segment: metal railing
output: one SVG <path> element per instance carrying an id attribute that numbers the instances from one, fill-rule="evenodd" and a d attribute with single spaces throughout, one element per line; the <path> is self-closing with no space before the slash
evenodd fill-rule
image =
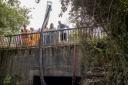
<path id="1" fill-rule="evenodd" d="M 42 39 L 41 39 L 43 43 L 42 46 L 47 46 L 60 45 L 75 44 L 79 44 L 82 40 L 87 39 L 93 39 L 91 38 L 100 39 L 107 35 L 106 34 L 100 30 L 97 29 L 89 30 L 85 28 L 69 28 L 71 29 L 55 30 L 42 32 L 40 36 L 40 33 L 39 32 L 33 33 L 20 34 L 16 35 L 6 36 L 0 36 L 0 48 L 14 48 L 29 47 L 38 47 L 40 38 L 41 35 L 42 37 Z"/>

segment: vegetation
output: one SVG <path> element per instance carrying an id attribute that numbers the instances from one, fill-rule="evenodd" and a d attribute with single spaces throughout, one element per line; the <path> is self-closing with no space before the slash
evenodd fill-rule
<path id="1" fill-rule="evenodd" d="M 65 12 L 70 4 L 71 8 L 70 15 L 70 18 L 71 22 L 75 23 L 78 28 L 81 27 L 85 27 L 85 29 L 90 30 L 91 34 L 93 34 L 94 30 L 100 27 L 100 31 L 105 32 L 105 35 L 108 35 L 101 38 L 97 38 L 97 36 L 93 38 L 87 35 L 91 35 L 87 32 L 83 32 L 81 31 L 77 33 L 78 32 L 72 32 L 72 36 L 69 36 L 71 40 L 73 40 L 75 36 L 80 35 L 80 40 L 78 39 L 79 37 L 75 38 L 78 40 L 82 43 L 81 50 L 81 59 L 81 64 L 83 76 L 83 80 L 88 78 L 84 75 L 88 75 L 89 71 L 90 73 L 94 71 L 93 70 L 97 68 L 103 71 L 104 73 L 104 78 L 100 79 L 99 80 L 100 83 L 94 82 L 98 84 L 94 84 L 97 85 L 128 85 L 128 34 L 128 0 L 61 0 L 62 7 L 62 11 Z M 20 26 L 21 26 L 28 23 L 28 17 L 27 15 L 29 11 L 25 8 L 21 8 L 20 6 L 20 2 L 17 0 L 7 0 L 9 1 L 0 0 L 0 29 L 0 34 L 13 33 L 19 32 L 18 31 Z M 5 76 L 5 80 L 4 84 L 7 85 L 14 81 L 13 79 L 14 78 L 9 75 Z M 40 0 L 36 0 L 37 4 Z M 18 79 L 17 82 L 19 81 Z"/>
<path id="2" fill-rule="evenodd" d="M 82 67 L 85 69 L 82 69 L 83 73 L 88 73 L 86 72 L 90 71 L 96 67 L 104 67 L 104 71 L 106 72 L 106 75 L 103 83 L 97 85 L 127 85 L 128 83 L 128 58 L 127 60 L 128 54 L 128 9 L 128 0 L 61 0 L 62 7 L 62 11 L 65 12 L 67 9 L 69 5 L 71 5 L 70 18 L 72 22 L 77 23 L 75 24 L 79 27 L 85 27 L 85 29 L 91 29 L 102 28 L 104 32 L 106 32 L 107 35 L 108 36 L 103 39 L 96 40 L 94 39 L 90 39 L 90 41 L 87 41 L 86 38 L 88 38 L 88 36 L 86 36 L 86 33 L 80 37 L 83 41 L 83 45 L 81 46 L 82 54 Z M 85 38 L 84 40 L 83 37 Z M 107 67 L 107 71 L 106 69 Z"/>
<path id="3" fill-rule="evenodd" d="M 11 33 L 15 34 L 17 33 L 22 25 L 27 24 L 29 23 L 27 13 L 28 15 L 29 11 L 28 9 L 24 7 L 20 7 L 20 1 L 18 0 L 0 0 L 0 35 L 7 34 L 13 34 Z"/>
<path id="4" fill-rule="evenodd" d="M 19 83 L 22 79 L 22 78 L 16 75 L 14 76 L 6 75 L 2 83 L 2 85 L 19 85 Z"/>

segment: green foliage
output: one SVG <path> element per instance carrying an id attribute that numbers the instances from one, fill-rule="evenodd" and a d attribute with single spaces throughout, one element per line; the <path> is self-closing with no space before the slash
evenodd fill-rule
<path id="1" fill-rule="evenodd" d="M 87 28 L 90 28 L 90 26 L 93 28 L 100 26 L 103 28 L 106 33 L 108 37 L 109 38 L 96 40 L 95 39 L 87 42 L 85 38 L 84 40 L 82 35 L 81 39 L 86 41 L 84 41 L 84 43 L 81 48 L 82 54 L 82 66 L 85 65 L 85 69 L 87 69 L 89 70 L 95 67 L 96 66 L 107 66 L 108 68 L 106 76 L 106 80 L 104 84 L 105 85 L 127 85 L 128 83 L 128 50 L 127 52 L 128 48 L 128 0 L 62 0 L 63 6 L 62 4 L 62 8 L 67 7 L 69 6 L 67 4 L 71 3 L 71 7 L 72 7 L 70 12 L 71 16 L 70 19 L 73 19 L 77 26 L 87 26 Z M 100 48 L 103 46 L 105 48 Z M 90 21 L 90 23 L 88 22 L 86 21 Z M 99 46 L 97 45 L 100 44 Z"/>
<path id="2" fill-rule="evenodd" d="M 76 42 L 76 43 L 80 42 L 80 39 L 78 35 L 79 35 L 78 32 L 78 30 L 74 31 L 71 31 L 68 39 L 71 41 L 73 42 L 71 43 Z"/>
<path id="3" fill-rule="evenodd" d="M 4 80 L 3 83 L 5 85 L 11 85 L 11 78 L 12 80 L 11 76 L 7 75 Z"/>
<path id="4" fill-rule="evenodd" d="M 29 22 L 28 23 L 28 18 L 27 13 L 28 15 L 29 11 L 27 8 L 20 7 L 19 4 L 20 6 L 20 2 L 17 0 L 11 0 L 4 2 L 4 0 L 0 0 L 0 32 L 1 36 L 3 34 L 13 34 L 11 33 L 16 34 L 18 32 L 20 27 L 24 24 L 28 24 Z"/>
<path id="5" fill-rule="evenodd" d="M 6 75 L 3 81 L 3 85 L 21 85 L 19 84 L 22 79 L 22 78 L 16 75 L 15 76 L 7 75 Z"/>

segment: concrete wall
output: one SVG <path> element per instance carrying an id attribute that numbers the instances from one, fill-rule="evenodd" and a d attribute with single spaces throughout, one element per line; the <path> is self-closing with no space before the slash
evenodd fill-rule
<path id="1" fill-rule="evenodd" d="M 21 85 L 26 85 L 26 84 L 31 82 L 33 78 L 33 76 L 38 75 L 39 77 L 39 49 L 35 48 L 31 48 L 33 49 L 14 49 L 6 50 L 1 49 L 0 52 L 0 76 L 5 76 L 5 74 L 8 74 L 14 77 L 14 78 L 22 80 Z M 76 71 L 76 75 L 79 76 L 80 76 L 80 53 L 78 49 L 76 50 L 75 51 L 73 47 L 51 47 L 47 48 L 43 48 L 43 57 L 44 75 L 47 76 L 72 76 L 73 74 L 73 69 L 77 70 Z M 76 60 L 74 57 L 76 54 Z M 76 65 L 74 67 L 74 61 Z M 17 77 L 19 78 L 16 78 Z"/>

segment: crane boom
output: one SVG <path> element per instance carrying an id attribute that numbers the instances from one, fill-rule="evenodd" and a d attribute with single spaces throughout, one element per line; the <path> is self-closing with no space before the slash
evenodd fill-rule
<path id="1" fill-rule="evenodd" d="M 49 20 L 50 13 L 52 6 L 52 2 L 48 1 L 47 4 L 47 6 L 45 16 L 44 21 L 42 27 L 43 30 L 47 25 Z"/>
<path id="2" fill-rule="evenodd" d="M 48 0 L 47 5 L 45 16 L 44 21 L 42 25 L 41 31 L 40 32 L 40 36 L 39 49 L 39 69 L 40 75 L 41 85 L 46 85 L 46 83 L 44 79 L 44 72 L 43 67 L 44 69 L 43 62 L 43 54 L 42 56 L 43 52 L 41 45 L 43 44 L 42 41 L 43 37 L 42 36 L 43 29 L 47 26 L 49 19 L 51 9 L 52 5 L 52 2 L 49 2 Z"/>

